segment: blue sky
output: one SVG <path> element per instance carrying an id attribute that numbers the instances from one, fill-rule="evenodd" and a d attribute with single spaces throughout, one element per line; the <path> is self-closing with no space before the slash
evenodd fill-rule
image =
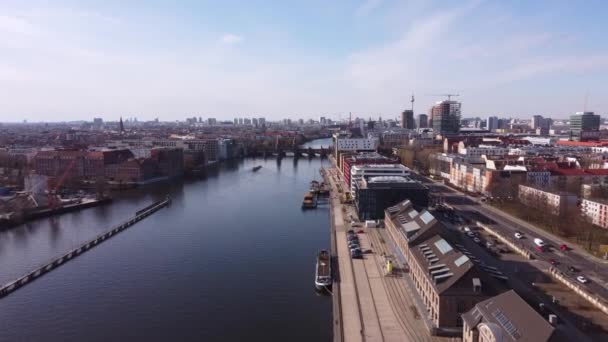
<path id="1" fill-rule="evenodd" d="M 347 117 L 350 111 L 356 116 L 392 118 L 409 105 L 410 93 L 416 95 L 415 112 L 426 113 L 433 102 L 442 99 L 431 94 L 461 93 L 463 116 L 500 115 L 525 118 L 538 114 L 561 118 L 583 109 L 587 96 L 587 109 L 602 115 L 608 114 L 608 23 L 605 19 L 607 1 L 417 1 L 384 0 L 316 1 L 150 1 L 86 0 L 23 1 L 3 0 L 0 5 L 0 121 L 49 121 L 136 116 L 140 119 L 180 120 L 192 115 L 225 119 L 243 116 L 264 116 L 270 119 L 290 118 Z"/>

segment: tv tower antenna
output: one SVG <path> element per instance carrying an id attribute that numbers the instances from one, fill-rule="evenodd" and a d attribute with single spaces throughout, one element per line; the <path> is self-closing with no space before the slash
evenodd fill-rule
<path id="1" fill-rule="evenodd" d="M 411 101 L 411 109 L 413 113 L 414 107 L 414 102 L 415 100 L 414 95 L 412 92 L 410 103 Z"/>

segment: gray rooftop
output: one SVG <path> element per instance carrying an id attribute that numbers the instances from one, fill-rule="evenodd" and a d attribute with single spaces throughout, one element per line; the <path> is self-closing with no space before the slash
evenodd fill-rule
<path id="1" fill-rule="evenodd" d="M 528 342 L 538 342 L 549 341 L 553 333 L 554 329 L 546 320 L 535 311 L 518 295 L 512 289 L 497 296 L 488 299 L 477 304 L 473 309 L 462 316 L 464 321 L 471 327 L 475 327 L 483 323 L 497 338 L 497 340 L 507 341 Z"/>

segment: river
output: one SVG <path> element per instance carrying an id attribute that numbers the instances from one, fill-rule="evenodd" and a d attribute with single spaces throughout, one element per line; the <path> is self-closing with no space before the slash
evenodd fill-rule
<path id="1" fill-rule="evenodd" d="M 319 179 L 319 167 L 329 164 L 327 160 L 287 157 L 278 162 L 276 158 L 251 158 L 226 162 L 209 170 L 203 179 L 183 181 L 120 193 L 112 204 L 37 221 L 0 233 L 0 282 L 5 283 L 133 215 L 134 211 L 168 194 L 173 198 L 172 204 L 81 256 L 0 300 L 0 341 L 107 341 L 130 340 L 155 341 L 329 341 L 332 335 L 331 312 L 331 297 L 316 294 L 313 283 L 315 255 L 320 248 L 330 248 L 328 208 L 323 206 L 311 211 L 301 211 L 302 197 L 313 178 Z M 309 142 L 311 146 L 329 146 L 331 139 Z M 263 166 L 257 173 L 251 170 L 256 164 Z"/>

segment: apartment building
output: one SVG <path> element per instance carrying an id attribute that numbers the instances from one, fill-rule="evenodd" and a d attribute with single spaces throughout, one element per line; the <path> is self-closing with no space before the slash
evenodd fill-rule
<path id="1" fill-rule="evenodd" d="M 608 229 L 608 201 L 604 199 L 594 198 L 586 198 L 581 200 L 581 210 L 582 214 L 590 220 L 592 224 Z"/>
<path id="2" fill-rule="evenodd" d="M 563 192 L 557 192 L 544 189 L 533 186 L 520 184 L 519 186 L 518 197 L 521 203 L 527 206 L 549 212 L 554 215 L 558 216 L 567 214 L 571 209 L 575 209 L 577 202 L 577 196 L 574 194 Z"/>

